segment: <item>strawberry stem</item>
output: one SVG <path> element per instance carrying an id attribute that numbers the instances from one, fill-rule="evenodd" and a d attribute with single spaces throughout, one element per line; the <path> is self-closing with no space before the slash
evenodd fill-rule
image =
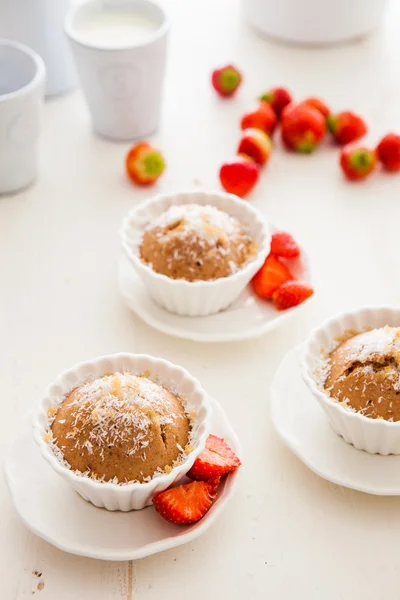
<path id="1" fill-rule="evenodd" d="M 354 150 L 351 154 L 349 158 L 350 165 L 359 172 L 362 172 L 368 169 L 373 161 L 373 157 L 370 151 L 362 148 L 359 148 Z"/>
<path id="2" fill-rule="evenodd" d="M 151 152 L 145 156 L 143 162 L 146 175 L 154 177 L 158 177 L 163 171 L 165 167 L 165 163 L 163 158 L 160 153 L 153 151 L 155 152 Z"/>
<path id="3" fill-rule="evenodd" d="M 234 91 L 240 83 L 240 75 L 235 69 L 231 68 L 226 68 L 221 71 L 220 76 L 220 84 L 222 89 L 226 92 Z"/>

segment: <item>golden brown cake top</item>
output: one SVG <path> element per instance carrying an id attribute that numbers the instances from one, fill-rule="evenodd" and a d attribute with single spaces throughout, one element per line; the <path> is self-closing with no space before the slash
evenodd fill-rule
<path id="1" fill-rule="evenodd" d="M 349 408 L 372 418 L 383 418 L 390 421 L 400 420 L 400 328 L 386 326 L 354 335 L 337 346 L 329 355 L 326 368 L 326 378 L 324 384 L 325 389 L 331 397 Z"/>
<path id="2" fill-rule="evenodd" d="M 174 205 L 160 215 L 145 229 L 140 250 L 141 258 L 157 272 L 175 279 L 198 280 L 210 280 L 231 275 L 244 266 L 245 262 L 256 252 L 256 246 L 248 234 L 245 227 L 235 218 L 213 206 L 205 205 L 190 204 L 186 205 Z"/>
<path id="3" fill-rule="evenodd" d="M 144 481 L 156 472 L 172 466 L 189 451 L 190 422 L 182 402 L 177 396 L 147 378 L 125 373 L 114 373 L 84 384 L 71 392 L 57 409 L 51 409 L 52 418 L 49 441 L 56 456 L 64 465 L 78 472 L 100 480 L 117 482 Z"/>

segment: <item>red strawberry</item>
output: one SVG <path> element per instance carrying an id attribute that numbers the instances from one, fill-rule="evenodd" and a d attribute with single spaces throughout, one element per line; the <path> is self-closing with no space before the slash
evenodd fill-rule
<path id="1" fill-rule="evenodd" d="M 300 249 L 293 237 L 289 233 L 281 231 L 277 231 L 272 234 L 271 247 L 271 254 L 278 257 L 289 258 L 297 258 L 300 254 Z"/>
<path id="2" fill-rule="evenodd" d="M 309 153 L 313 151 L 323 138 L 326 130 L 325 119 L 319 111 L 312 107 L 303 103 L 286 108 L 282 116 L 281 131 L 283 141 L 287 148 L 298 152 Z"/>
<path id="3" fill-rule="evenodd" d="M 125 160 L 126 172 L 131 181 L 140 185 L 149 185 L 155 182 L 161 175 L 165 168 L 165 161 L 160 151 L 146 142 L 139 142 L 129 150 Z"/>
<path id="4" fill-rule="evenodd" d="M 155 495 L 153 502 L 155 509 L 163 518 L 170 522 L 177 524 L 188 524 L 193 523 L 201 519 L 209 509 L 216 495 L 217 483 L 213 480 L 209 482 L 199 481 L 195 481 L 166 490 Z"/>
<path id="5" fill-rule="evenodd" d="M 341 150 L 340 157 L 340 165 L 346 177 L 351 180 L 360 180 L 364 179 L 375 169 L 377 162 L 377 155 L 375 151 L 364 147 L 352 145 L 351 144 L 346 146 Z"/>
<path id="6" fill-rule="evenodd" d="M 320 99 L 316 97 L 310 97 L 303 101 L 302 104 L 305 104 L 314 108 L 317 110 L 326 118 L 331 112 L 328 106 Z"/>
<path id="7" fill-rule="evenodd" d="M 226 66 L 216 69 L 212 73 L 212 84 L 214 88 L 220 96 L 225 97 L 229 97 L 233 95 L 236 91 L 240 85 L 242 80 L 242 76 L 238 69 L 231 65 L 226 65 Z"/>
<path id="8" fill-rule="evenodd" d="M 376 150 L 377 152 L 378 158 L 386 169 L 390 171 L 400 171 L 400 136 L 394 133 L 390 133 L 384 136 L 378 145 Z"/>
<path id="9" fill-rule="evenodd" d="M 367 127 L 363 119 L 354 113 L 349 111 L 345 111 L 337 114 L 330 114 L 327 118 L 327 126 L 336 143 L 340 145 L 345 145 L 359 139 L 365 135 L 367 131 Z"/>
<path id="10" fill-rule="evenodd" d="M 293 102 L 291 102 L 284 107 L 281 113 L 280 118 L 281 122 L 284 119 L 285 115 L 289 113 L 297 104 Z"/>
<path id="11" fill-rule="evenodd" d="M 281 88 L 273 88 L 265 93 L 259 98 L 261 101 L 269 103 L 271 105 L 277 116 L 279 118 L 285 106 L 289 104 L 293 100 L 290 94 L 285 88 Z"/>
<path id="12" fill-rule="evenodd" d="M 223 439 L 213 435 L 209 435 L 207 439 L 204 451 L 199 456 L 195 461 L 193 466 L 187 474 L 189 478 L 197 480 L 213 480 L 210 478 L 220 477 L 238 468 L 242 463 L 230 448 Z"/>
<path id="13" fill-rule="evenodd" d="M 272 142 L 268 135 L 259 129 L 254 128 L 244 129 L 242 137 L 237 150 L 239 154 L 243 153 L 249 156 L 258 164 L 262 166 L 268 161 L 272 151 Z"/>
<path id="14" fill-rule="evenodd" d="M 277 258 L 271 254 L 270 254 L 261 268 L 252 279 L 252 285 L 255 292 L 258 296 L 264 299 L 270 299 L 273 293 L 279 286 L 285 282 L 294 279 L 288 268 Z"/>
<path id="15" fill-rule="evenodd" d="M 257 109 L 244 115 L 241 120 L 241 129 L 256 128 L 261 130 L 271 136 L 277 124 L 277 118 L 275 113 L 270 104 L 264 102 L 260 102 Z"/>
<path id="16" fill-rule="evenodd" d="M 258 180 L 259 176 L 258 166 L 249 158 L 242 156 L 238 156 L 231 161 L 223 164 L 220 169 L 219 176 L 222 187 L 227 191 L 243 198 L 251 191 Z"/>
<path id="17" fill-rule="evenodd" d="M 284 310 L 299 305 L 315 293 L 313 289 L 307 282 L 297 280 L 295 281 L 288 281 L 284 283 L 276 289 L 272 296 L 275 307 L 279 310 Z"/>

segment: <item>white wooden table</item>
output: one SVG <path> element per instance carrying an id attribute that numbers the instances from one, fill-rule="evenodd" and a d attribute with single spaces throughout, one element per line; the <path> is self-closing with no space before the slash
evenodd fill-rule
<path id="1" fill-rule="evenodd" d="M 323 316 L 364 303 L 398 303 L 400 299 L 400 177 L 378 174 L 363 184 L 350 185 L 341 179 L 335 149 L 326 147 L 310 157 L 289 155 L 277 148 L 251 201 L 275 222 L 294 232 L 311 253 L 317 295 L 301 319 L 269 336 L 244 343 L 204 345 L 174 339 L 152 330 L 131 314 L 120 299 L 115 281 L 119 223 L 129 208 L 152 192 L 217 186 L 217 167 L 234 152 L 239 134 L 238 118 L 261 90 L 275 84 L 287 85 L 299 99 L 310 94 L 319 95 L 336 109 L 352 108 L 365 116 L 371 127 L 370 142 L 392 129 L 400 131 L 400 6 L 393 0 L 385 26 L 377 35 L 344 48 L 313 50 L 281 46 L 256 37 L 240 20 L 237 0 L 169 0 L 173 29 L 163 126 L 154 140 L 164 151 L 169 165 L 164 177 L 150 192 L 132 187 L 123 176 L 123 160 L 127 147 L 96 139 L 91 133 L 85 106 L 80 92 L 47 102 L 45 112 L 41 176 L 36 186 L 22 194 L 0 200 L 0 363 L 2 391 L 0 429 L 2 446 L 13 439 L 22 419 L 49 381 L 60 371 L 82 359 L 117 351 L 144 352 L 165 357 L 189 369 L 225 408 L 244 445 L 244 465 L 235 497 L 214 527 L 194 543 L 133 563 L 105 563 L 64 554 L 31 534 L 17 519 L 4 483 L 0 487 L 0 600 L 24 600 L 36 593 L 41 600 L 153 600 L 179 598 L 306 600 L 399 600 L 400 528 L 400 499 L 371 497 L 332 485 L 314 475 L 280 443 L 270 424 L 268 388 L 276 367 L 287 350 L 299 343 Z M 228 60 L 241 66 L 246 80 L 235 101 L 219 102 L 209 87 L 209 70 Z"/>

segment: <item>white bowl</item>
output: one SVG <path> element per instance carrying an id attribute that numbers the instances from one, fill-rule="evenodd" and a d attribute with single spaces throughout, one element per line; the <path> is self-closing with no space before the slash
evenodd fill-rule
<path id="1" fill-rule="evenodd" d="M 387 0 L 336 0 L 333 6 L 328 0 L 275 0 L 243 0 L 243 9 L 249 22 L 259 31 L 265 34 L 289 43 L 310 44 L 331 44 L 343 42 L 366 35 L 376 29 L 380 24 L 387 5 Z"/>
<path id="2" fill-rule="evenodd" d="M 324 357 L 338 344 L 337 339 L 347 331 L 356 331 L 361 332 L 373 328 L 379 328 L 388 325 L 394 327 L 400 326 L 400 308 L 388 307 L 365 307 L 349 312 L 345 312 L 327 320 L 319 327 L 312 332 L 302 351 L 301 362 L 302 375 L 307 385 L 326 413 L 334 430 L 348 442 L 357 448 L 373 454 L 400 454 L 400 422 L 391 422 L 381 419 L 372 419 L 350 409 L 331 399 L 323 389 L 321 369 Z"/>
<path id="3" fill-rule="evenodd" d="M 121 231 L 122 247 L 127 257 L 142 279 L 153 299 L 162 307 L 173 313 L 191 316 L 203 316 L 219 312 L 235 301 L 262 265 L 270 250 L 271 235 L 267 224 L 261 213 L 236 196 L 221 192 L 185 192 L 187 193 L 171 194 L 157 196 L 142 203 L 131 211 L 123 223 Z M 210 281 L 197 281 L 175 280 L 156 272 L 139 258 L 139 250 L 144 228 L 159 215 L 164 212 L 172 205 L 194 204 L 211 205 L 238 219 L 243 225 L 247 226 L 249 234 L 259 247 L 256 255 L 242 269 L 230 276 Z"/>
<path id="4" fill-rule="evenodd" d="M 185 475 L 203 449 L 210 430 L 211 408 L 206 394 L 197 380 L 184 369 L 164 360 L 144 355 L 125 354 L 121 353 L 97 358 L 77 365 L 58 376 L 48 389 L 33 417 L 34 436 L 43 456 L 58 474 L 65 480 L 86 500 L 98 507 L 103 507 L 110 511 L 118 510 L 125 511 L 141 509 L 150 504 L 155 494 L 166 489 Z M 197 416 L 192 419 L 192 427 L 191 444 L 194 449 L 183 463 L 173 468 L 170 473 L 154 477 L 151 481 L 144 483 L 131 483 L 120 485 L 108 482 L 99 482 L 75 473 L 59 462 L 48 443 L 43 440 L 47 430 L 49 408 L 58 407 L 66 395 L 78 386 L 92 379 L 117 371 L 124 371 L 139 375 L 145 372 L 150 372 L 149 378 L 181 396 L 189 411 L 195 411 Z"/>

